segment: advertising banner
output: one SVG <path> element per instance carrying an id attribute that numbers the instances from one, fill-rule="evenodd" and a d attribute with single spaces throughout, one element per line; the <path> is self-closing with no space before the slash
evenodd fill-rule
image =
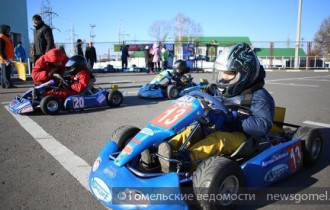
<path id="1" fill-rule="evenodd" d="M 172 68 L 173 64 L 174 54 L 174 44 L 164 44 L 164 45 L 166 49 L 169 53 L 168 60 L 168 67 L 171 68 Z"/>
<path id="2" fill-rule="evenodd" d="M 195 44 L 182 44 L 183 52 L 183 59 L 186 60 L 187 64 L 187 66 L 191 68 L 191 69 L 193 68 L 193 64 L 195 59 Z"/>

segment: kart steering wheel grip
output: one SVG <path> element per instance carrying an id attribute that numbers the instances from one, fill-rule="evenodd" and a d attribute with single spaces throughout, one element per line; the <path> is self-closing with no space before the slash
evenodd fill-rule
<path id="1" fill-rule="evenodd" d="M 212 104 L 214 108 L 213 109 L 217 110 L 221 110 L 224 114 L 228 114 L 228 109 L 224 104 L 214 97 L 204 92 L 198 91 L 193 91 L 189 93 L 189 95 L 194 97 L 204 99 L 208 101 Z"/>

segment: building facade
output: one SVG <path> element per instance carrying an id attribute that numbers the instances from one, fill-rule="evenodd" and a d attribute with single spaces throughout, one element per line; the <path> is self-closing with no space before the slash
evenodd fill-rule
<path id="1" fill-rule="evenodd" d="M 28 55 L 29 55 L 30 50 L 29 49 L 28 20 L 27 13 L 27 4 L 26 0 L 1 0 L 0 15 L 0 24 L 5 24 L 10 26 L 11 28 L 11 39 L 15 47 L 20 40 L 23 44 L 23 46 Z"/>

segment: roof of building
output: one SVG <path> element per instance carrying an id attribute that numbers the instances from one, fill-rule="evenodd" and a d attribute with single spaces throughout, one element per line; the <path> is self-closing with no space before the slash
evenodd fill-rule
<path id="1" fill-rule="evenodd" d="M 290 57 L 295 56 L 295 48 L 273 48 L 273 56 L 276 57 Z M 254 49 L 257 55 L 257 56 L 262 57 L 270 56 L 270 48 L 256 48 Z M 302 48 L 299 48 L 298 54 L 300 55 L 298 56 L 306 56 L 306 54 Z"/>
<path id="2" fill-rule="evenodd" d="M 249 37 L 229 37 L 222 36 L 218 37 L 183 37 L 182 41 L 185 42 L 190 42 L 188 41 L 194 42 L 198 41 L 198 45 L 201 46 L 205 46 L 208 44 L 216 44 L 216 45 L 224 47 L 233 45 L 235 44 L 245 42 L 243 43 L 251 44 Z"/>

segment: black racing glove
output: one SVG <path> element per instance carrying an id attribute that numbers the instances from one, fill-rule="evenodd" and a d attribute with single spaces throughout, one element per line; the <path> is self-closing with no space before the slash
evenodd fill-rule
<path id="1" fill-rule="evenodd" d="M 50 72 L 49 74 L 52 78 L 54 74 L 59 72 L 59 69 L 58 68 L 53 68 Z"/>

